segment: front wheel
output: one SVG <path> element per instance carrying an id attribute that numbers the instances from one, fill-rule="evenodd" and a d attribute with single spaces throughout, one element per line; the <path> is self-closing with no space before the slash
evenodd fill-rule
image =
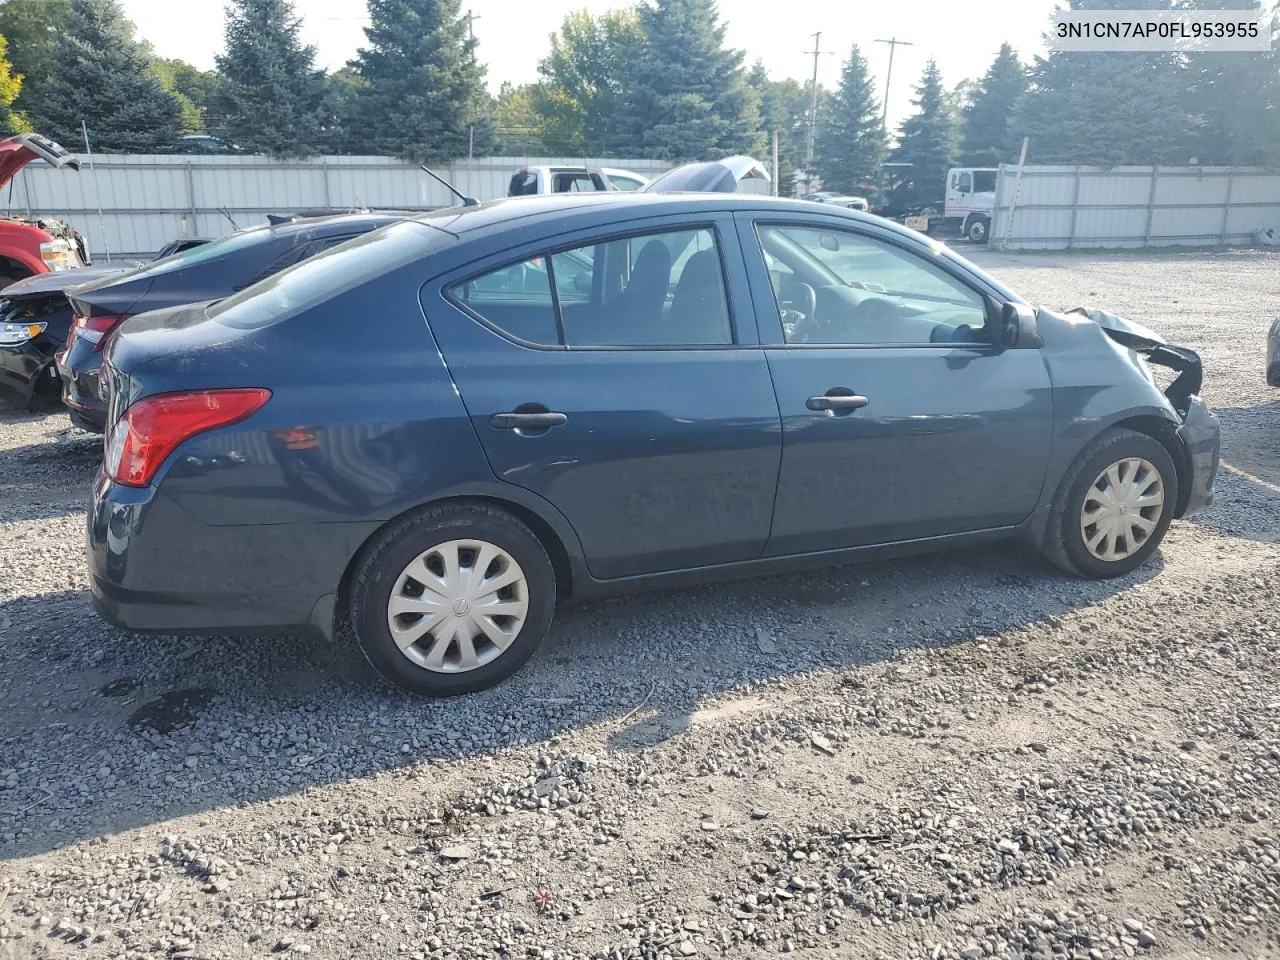
<path id="1" fill-rule="evenodd" d="M 366 551 L 356 571 L 351 591 L 350 618 L 359 647 L 373 667 L 387 680 L 411 692 L 436 697 L 476 692 L 505 680 L 526 663 L 548 632 L 557 598 L 554 569 L 540 541 L 520 519 L 483 504 L 457 504 L 430 508 L 397 523 L 377 538 Z"/>
<path id="2" fill-rule="evenodd" d="M 1097 579 L 1121 576 L 1139 567 L 1155 552 L 1169 527 L 1178 498 L 1178 480 L 1175 466 L 1165 447 L 1150 436 L 1118 427 L 1107 431 L 1085 449 L 1065 475 L 1054 501 L 1043 553 L 1059 567 L 1088 578 Z"/>
<path id="3" fill-rule="evenodd" d="M 973 243 L 978 244 L 986 243 L 988 238 L 989 228 L 989 219 L 984 216 L 976 216 L 971 218 L 967 225 L 965 233 L 968 240 Z"/>

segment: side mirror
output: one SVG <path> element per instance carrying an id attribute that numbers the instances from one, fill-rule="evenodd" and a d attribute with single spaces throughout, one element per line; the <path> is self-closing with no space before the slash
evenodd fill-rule
<path id="1" fill-rule="evenodd" d="M 1023 303 L 1007 302 L 1000 305 L 998 326 L 995 338 L 996 344 L 1007 348 L 1032 348 L 1041 346 L 1043 342 L 1038 333 L 1036 309 Z"/>

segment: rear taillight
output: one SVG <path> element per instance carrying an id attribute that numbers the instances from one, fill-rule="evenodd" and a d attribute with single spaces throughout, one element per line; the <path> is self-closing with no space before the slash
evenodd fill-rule
<path id="1" fill-rule="evenodd" d="M 121 324 L 126 317 L 119 315 L 103 315 L 86 317 L 77 315 L 74 320 L 65 348 L 68 352 L 76 339 L 83 339 L 92 344 L 94 353 L 101 351 L 105 345 L 105 339 L 108 334 Z"/>
<path id="2" fill-rule="evenodd" d="M 175 448 L 200 432 L 230 425 L 246 418 L 262 407 L 272 395 L 268 389 L 250 388 L 191 391 L 155 395 L 141 399 L 128 408 L 111 430 L 104 457 L 104 469 L 109 479 L 124 485 L 142 487 L 149 484 L 162 463 Z"/>

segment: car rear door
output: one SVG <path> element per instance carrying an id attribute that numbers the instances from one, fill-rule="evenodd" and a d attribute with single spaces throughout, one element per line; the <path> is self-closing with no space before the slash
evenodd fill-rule
<path id="1" fill-rule="evenodd" d="M 778 410 L 765 358 L 758 341 L 740 250 L 731 216 L 659 218 L 517 249 L 423 288 L 423 307 L 495 475 L 540 495 L 568 519 L 581 540 L 589 570 L 601 580 L 759 557 L 768 538 L 781 448 Z"/>
<path id="2" fill-rule="evenodd" d="M 1025 520 L 1039 501 L 1051 449 L 1052 398 L 1050 379 L 1039 350 L 994 347 L 984 329 L 987 291 L 938 257 L 904 244 L 894 234 L 843 218 L 795 215 L 772 218 L 739 214 L 738 220 L 760 327 L 782 417 L 784 441 L 776 507 L 768 556 L 905 541 L 1008 527 Z"/>

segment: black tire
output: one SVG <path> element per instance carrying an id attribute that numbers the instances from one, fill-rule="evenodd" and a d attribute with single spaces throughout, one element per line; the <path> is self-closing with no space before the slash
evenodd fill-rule
<path id="1" fill-rule="evenodd" d="M 984 216 L 971 217 L 965 228 L 965 234 L 968 241 L 977 244 L 984 244 L 988 241 L 990 219 Z"/>
<path id="2" fill-rule="evenodd" d="M 1164 446 L 1150 436 L 1123 428 L 1113 428 L 1106 431 L 1085 448 L 1063 477 L 1053 503 L 1042 551 L 1046 558 L 1068 572 L 1090 579 L 1105 579 L 1124 575 L 1144 564 L 1158 548 L 1172 520 L 1178 498 L 1178 478 L 1175 464 Z M 1122 559 L 1107 561 L 1093 555 L 1087 547 L 1081 525 L 1085 497 L 1094 483 L 1110 465 L 1129 458 L 1144 459 L 1159 475 L 1164 491 L 1164 500 L 1157 523 L 1138 549 Z"/>
<path id="3" fill-rule="evenodd" d="M 528 661 L 549 631 L 556 603 L 556 582 L 553 566 L 541 542 L 523 522 L 505 511 L 483 504 L 456 504 L 427 508 L 386 528 L 365 550 L 354 573 L 350 593 L 349 617 L 356 644 L 376 671 L 388 681 L 412 693 L 433 697 L 446 697 L 475 692 L 496 685 L 514 674 Z M 521 568 L 527 588 L 528 607 L 525 622 L 509 646 L 490 661 L 465 672 L 437 672 L 410 660 L 397 646 L 387 621 L 388 603 L 401 573 L 414 559 L 433 547 L 453 540 L 483 540 L 507 552 Z"/>

